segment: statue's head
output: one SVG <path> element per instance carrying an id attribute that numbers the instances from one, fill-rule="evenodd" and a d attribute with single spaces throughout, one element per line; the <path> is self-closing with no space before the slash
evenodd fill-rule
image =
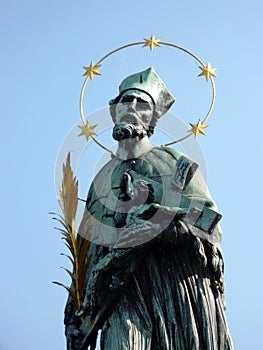
<path id="1" fill-rule="evenodd" d="M 110 101 L 110 112 L 115 125 L 113 133 L 113 137 L 118 141 L 129 138 L 136 137 L 143 137 L 146 135 L 151 136 L 159 118 L 166 113 L 175 101 L 174 97 L 169 92 L 165 85 L 156 73 L 153 68 L 148 68 L 147 70 L 128 76 L 121 84 L 119 88 L 119 95 L 114 99 Z"/>

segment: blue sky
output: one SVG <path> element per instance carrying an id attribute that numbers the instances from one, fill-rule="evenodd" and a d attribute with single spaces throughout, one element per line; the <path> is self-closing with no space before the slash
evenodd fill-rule
<path id="1" fill-rule="evenodd" d="M 65 137 L 79 120 L 78 100 L 83 78 L 83 66 L 99 59 L 109 51 L 124 44 L 137 41 L 152 34 L 191 50 L 206 63 L 210 61 L 218 70 L 216 104 L 207 129 L 207 136 L 197 139 L 205 157 L 208 184 L 222 214 L 223 245 L 226 267 L 225 277 L 226 281 L 227 319 L 236 349 L 260 349 L 262 328 L 262 252 L 263 238 L 260 228 L 262 190 L 260 186 L 262 167 L 262 35 L 263 29 L 262 2 L 255 0 L 249 2 L 231 1 L 210 2 L 206 1 L 132 1 L 128 3 L 119 1 L 55 0 L 38 1 L 28 0 L 3 0 L 0 5 L 1 47 L 1 92 L 2 102 L 1 173 L 2 250 L 1 254 L 2 286 L 0 293 L 0 350 L 65 349 L 63 311 L 66 298 L 65 290 L 52 284 L 52 279 L 68 283 L 67 276 L 59 267 L 66 263 L 60 253 L 65 250 L 48 212 L 58 210 L 54 185 L 54 174 L 57 155 Z M 117 54 L 106 62 L 101 71 L 103 75 L 93 80 L 87 88 L 84 106 L 87 114 L 105 108 L 109 99 L 116 95 L 118 85 L 125 76 L 153 64 L 177 100 L 172 112 L 189 124 L 207 110 L 211 91 L 205 79 L 195 78 L 199 72 L 197 62 L 176 50 L 158 48 L 152 53 L 137 48 Z M 90 183 L 90 171 L 100 155 L 88 149 L 79 164 L 80 194 L 85 197 Z"/>

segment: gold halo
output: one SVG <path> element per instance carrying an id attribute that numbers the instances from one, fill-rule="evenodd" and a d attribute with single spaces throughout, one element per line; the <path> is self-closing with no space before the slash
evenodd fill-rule
<path id="1" fill-rule="evenodd" d="M 102 75 L 98 70 L 102 62 L 112 55 L 117 52 L 133 46 L 143 45 L 143 47 L 149 47 L 151 52 L 156 47 L 160 47 L 161 45 L 168 46 L 178 49 L 186 53 L 194 58 L 200 65 L 201 73 L 197 76 L 204 76 L 208 82 L 208 78 L 211 82 L 212 94 L 212 98 L 210 106 L 208 111 L 202 121 L 198 120 L 197 124 L 190 123 L 192 129 L 190 129 L 186 135 L 179 139 L 171 142 L 162 146 L 169 146 L 180 142 L 188 138 L 193 134 L 195 138 L 200 134 L 206 135 L 203 129 L 204 129 L 208 126 L 204 124 L 210 116 L 214 106 L 215 102 L 215 96 L 216 92 L 215 85 L 213 78 L 217 76 L 215 73 L 216 68 L 212 68 L 210 62 L 206 65 L 195 55 L 190 51 L 182 47 L 172 43 L 161 41 L 161 38 L 157 38 L 153 35 L 149 38 L 144 38 L 144 41 L 130 43 L 117 48 L 111 51 L 104 56 L 95 64 L 91 60 L 90 66 L 86 67 L 82 67 L 87 71 L 82 75 L 86 77 L 82 86 L 80 96 L 80 116 L 84 126 L 79 126 L 82 131 L 80 135 L 86 136 L 87 142 L 89 137 L 95 142 L 102 148 L 112 154 L 115 154 L 110 150 L 104 146 L 95 138 L 95 133 L 93 129 L 97 126 L 90 126 L 88 121 L 85 120 L 83 109 L 83 98 L 87 82 L 89 79 L 93 79 L 95 75 Z"/>

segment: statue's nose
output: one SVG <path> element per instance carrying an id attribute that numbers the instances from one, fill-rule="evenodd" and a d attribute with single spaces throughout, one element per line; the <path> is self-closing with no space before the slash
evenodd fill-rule
<path id="1" fill-rule="evenodd" d="M 137 100 L 135 97 L 133 100 L 129 102 L 128 112 L 129 111 L 135 111 L 136 110 Z"/>

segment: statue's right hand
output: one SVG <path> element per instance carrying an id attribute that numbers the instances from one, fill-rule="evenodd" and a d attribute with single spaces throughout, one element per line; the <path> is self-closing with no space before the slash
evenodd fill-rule
<path id="1" fill-rule="evenodd" d="M 78 326 L 73 323 L 73 324 L 68 325 L 66 328 L 67 347 L 67 350 L 78 350 L 79 348 L 79 344 L 81 333 L 78 327 Z"/>

